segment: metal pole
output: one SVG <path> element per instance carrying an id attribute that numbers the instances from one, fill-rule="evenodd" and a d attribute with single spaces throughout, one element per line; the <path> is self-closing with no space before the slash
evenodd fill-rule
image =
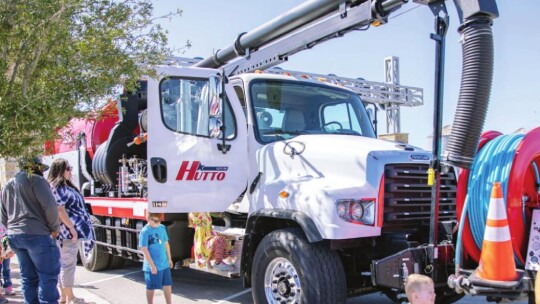
<path id="1" fill-rule="evenodd" d="M 432 268 L 431 277 L 435 280 L 437 276 L 437 255 L 439 211 L 440 185 L 440 176 L 441 164 L 440 160 L 441 150 L 440 146 L 441 142 L 442 116 L 443 108 L 444 74 L 445 48 L 445 38 L 448 27 L 449 19 L 444 1 L 440 1 L 429 5 L 430 8 L 435 15 L 435 34 L 431 34 L 431 38 L 435 41 L 436 45 L 435 62 L 434 118 L 433 121 L 433 158 L 430 169 L 431 173 L 431 179 L 428 173 L 428 184 L 432 185 L 431 192 L 430 234 L 429 237 L 429 263 Z"/>

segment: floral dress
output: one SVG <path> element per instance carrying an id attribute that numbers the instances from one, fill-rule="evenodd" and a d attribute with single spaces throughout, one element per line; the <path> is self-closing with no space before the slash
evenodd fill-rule
<path id="1" fill-rule="evenodd" d="M 197 267 L 202 268 L 206 266 L 211 266 L 210 261 L 214 261 L 218 265 L 223 259 L 226 245 L 226 241 L 225 237 L 217 235 L 212 229 L 212 220 L 210 214 L 206 212 L 203 213 L 193 212 L 189 214 L 189 227 L 195 228 L 194 243 L 194 256 Z"/>

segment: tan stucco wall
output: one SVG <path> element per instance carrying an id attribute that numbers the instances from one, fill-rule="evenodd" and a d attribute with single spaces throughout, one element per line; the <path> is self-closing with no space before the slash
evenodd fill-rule
<path id="1" fill-rule="evenodd" d="M 18 172 L 18 167 L 17 163 L 18 162 L 13 159 L 0 159 L 0 187 L 4 185 L 5 185 L 6 182 Z"/>

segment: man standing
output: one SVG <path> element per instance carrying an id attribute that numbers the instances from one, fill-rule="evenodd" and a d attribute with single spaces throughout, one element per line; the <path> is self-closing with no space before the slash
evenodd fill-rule
<path id="1" fill-rule="evenodd" d="M 44 165 L 39 158 L 21 160 L 19 164 L 21 170 L 4 187 L 1 199 L 1 221 L 8 230 L 9 244 L 16 253 L 19 263 L 21 274 L 22 290 L 25 302 L 31 304 L 58 304 L 59 294 L 57 288 L 58 277 L 60 270 L 60 255 L 55 239 L 58 233 L 59 221 L 57 206 L 48 182 L 43 176 L 43 171 L 47 170 L 48 166 Z"/>

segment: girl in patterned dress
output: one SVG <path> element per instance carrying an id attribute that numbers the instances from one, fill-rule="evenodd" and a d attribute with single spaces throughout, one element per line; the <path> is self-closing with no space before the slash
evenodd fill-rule
<path id="1" fill-rule="evenodd" d="M 189 227 L 194 228 L 195 229 L 194 242 L 194 258 L 198 268 L 208 267 L 211 268 L 215 267 L 221 270 L 227 270 L 230 266 L 221 263 L 223 260 L 227 245 L 227 241 L 225 237 L 216 234 L 212 229 L 212 220 L 211 215 L 207 212 L 193 212 L 189 214 Z"/>

